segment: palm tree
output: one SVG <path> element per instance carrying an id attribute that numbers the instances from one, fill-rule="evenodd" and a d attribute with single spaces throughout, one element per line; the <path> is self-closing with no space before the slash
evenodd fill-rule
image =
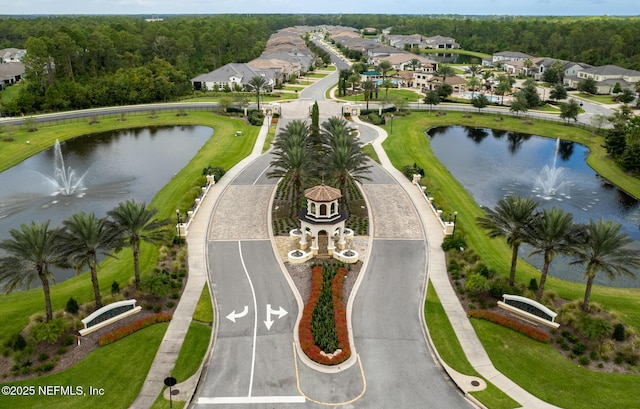
<path id="1" fill-rule="evenodd" d="M 256 94 L 257 102 L 257 109 L 260 110 L 260 95 L 262 91 L 267 87 L 268 81 L 265 76 L 257 75 L 251 78 L 247 85 Z"/>
<path id="2" fill-rule="evenodd" d="M 50 266 L 68 267 L 60 245 L 63 228 L 57 228 L 49 229 L 50 221 L 40 224 L 33 222 L 29 225 L 23 224 L 20 230 L 14 229 L 10 230 L 11 239 L 6 239 L 0 242 L 0 249 L 5 250 L 9 255 L 0 259 L 0 281 L 3 285 L 4 291 L 9 292 L 22 287 L 30 288 L 33 282 L 38 278 L 41 282 L 45 298 L 46 322 L 50 321 L 53 316 L 50 294 L 50 281 L 56 281 L 49 269 Z"/>
<path id="3" fill-rule="evenodd" d="M 536 296 L 537 301 L 541 299 L 543 294 L 547 276 L 551 262 L 559 254 L 571 254 L 576 245 L 581 229 L 573 223 L 573 214 L 564 212 L 561 208 L 555 208 L 549 209 L 544 209 L 542 213 L 538 215 L 534 218 L 527 231 L 527 235 L 526 242 L 530 244 L 536 249 L 529 254 L 531 255 L 542 254 L 544 261 L 539 284 Z"/>
<path id="4" fill-rule="evenodd" d="M 483 207 L 487 217 L 479 217 L 475 220 L 481 228 L 487 230 L 490 238 L 501 237 L 505 237 L 508 245 L 512 248 L 512 255 L 509 282 L 510 287 L 514 285 L 519 246 L 521 245 L 526 237 L 527 228 L 532 222 L 534 218 L 534 212 L 539 204 L 530 197 L 525 198 L 520 196 L 507 196 L 499 201 L 494 209 Z"/>
<path id="5" fill-rule="evenodd" d="M 476 91 L 480 88 L 482 84 L 481 80 L 477 77 L 476 76 L 472 76 L 467 80 L 467 84 L 468 88 L 472 91 L 472 98 L 476 97 L 475 96 L 475 91 Z"/>
<path id="6" fill-rule="evenodd" d="M 421 67 L 421 63 L 419 59 L 415 58 L 413 58 L 409 61 L 409 64 L 412 68 L 413 71 L 417 70 L 415 69 Z"/>
<path id="7" fill-rule="evenodd" d="M 375 91 L 376 85 L 373 81 L 369 80 L 367 80 L 363 83 L 363 87 L 366 103 L 366 108 L 368 111 L 369 107 L 369 101 L 371 98 L 374 91 Z"/>
<path id="8" fill-rule="evenodd" d="M 371 165 L 369 159 L 362 151 L 362 147 L 361 143 L 357 141 L 353 134 L 352 130 L 345 119 L 341 117 L 333 117 L 326 121 L 322 125 L 322 131 L 325 137 L 326 143 L 326 167 L 331 177 L 341 191 L 342 192 L 343 200 L 347 201 L 347 187 L 350 180 L 356 180 L 360 182 L 364 180 L 370 180 L 369 176 Z"/>
<path id="9" fill-rule="evenodd" d="M 170 223 L 170 219 L 164 219 L 158 220 L 155 217 L 159 210 L 147 208 L 146 203 L 140 203 L 133 200 L 119 203 L 117 207 L 107 212 L 107 215 L 112 218 L 117 225 L 123 232 L 124 239 L 123 246 L 131 247 L 133 253 L 135 282 L 136 288 L 139 288 L 140 282 L 140 267 L 139 262 L 141 242 L 146 242 L 152 244 L 158 244 L 162 242 L 165 236 L 166 228 Z"/>
<path id="10" fill-rule="evenodd" d="M 73 265 L 80 269 L 86 265 L 89 269 L 93 286 L 96 308 L 102 307 L 102 303 L 98 279 L 97 268 L 99 256 L 113 256 L 110 254 L 112 250 L 117 250 L 121 244 L 122 239 L 121 230 L 112 222 L 104 218 L 98 219 L 93 212 L 87 214 L 83 212 L 75 214 L 70 218 L 62 222 L 66 228 L 62 240 L 63 251 Z"/>
<path id="11" fill-rule="evenodd" d="M 391 63 L 387 60 L 384 60 L 379 63 L 378 67 L 382 74 L 384 79 L 386 79 L 386 75 L 388 71 L 390 71 L 393 67 Z"/>
<path id="12" fill-rule="evenodd" d="M 442 82 L 443 84 L 447 81 L 446 80 L 447 77 L 451 77 L 455 75 L 455 71 L 452 67 L 448 65 L 440 64 L 436 70 L 437 74 L 443 78 Z"/>
<path id="13" fill-rule="evenodd" d="M 596 221 L 590 220 L 589 224 L 584 227 L 584 238 L 573 254 L 576 259 L 569 264 L 586 265 L 584 276 L 587 280 L 584 300 L 582 306 L 583 311 L 588 312 L 593 282 L 598 273 L 604 272 L 612 282 L 618 275 L 636 276 L 630 269 L 640 267 L 640 251 L 626 246 L 634 241 L 626 233 L 620 232 L 621 227 L 619 223 L 600 219 Z"/>
<path id="14" fill-rule="evenodd" d="M 270 164 L 273 169 L 267 173 L 267 177 L 272 178 L 279 178 L 288 177 L 292 185 L 294 198 L 295 210 L 298 207 L 303 186 L 311 174 L 313 163 L 314 150 L 321 147 L 313 147 L 310 138 L 310 129 L 306 122 L 301 120 L 293 120 L 287 124 L 284 130 L 280 132 L 274 146 L 274 159 Z M 322 138 L 320 133 L 320 139 L 319 144 L 322 145 Z"/>

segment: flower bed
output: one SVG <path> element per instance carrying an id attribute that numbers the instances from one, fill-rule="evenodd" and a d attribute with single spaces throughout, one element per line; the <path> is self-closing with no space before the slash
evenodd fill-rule
<path id="1" fill-rule="evenodd" d="M 325 280 L 324 270 L 323 266 L 313 266 L 312 271 L 312 282 L 309 299 L 304 308 L 299 327 L 299 337 L 302 350 L 309 358 L 318 363 L 326 365 L 337 365 L 347 360 L 351 356 L 345 307 L 342 299 L 342 291 L 344 276 L 348 273 L 345 267 L 339 267 L 330 281 Z M 323 351 L 317 344 L 316 339 L 334 336 L 337 341 L 337 349 L 330 351 Z M 320 329 L 317 321 L 314 321 L 314 311 L 316 316 L 322 316 L 326 317 L 332 315 L 333 327 Z M 318 311 L 317 308 L 326 310 L 326 306 L 323 307 L 322 298 L 323 290 L 330 290 L 331 299 L 329 305 L 333 311 Z M 333 344 L 328 341 L 328 345 Z M 327 284 L 330 288 L 325 287 Z"/>
<path id="2" fill-rule="evenodd" d="M 172 318 L 171 314 L 160 313 L 141 319 L 126 325 L 100 337 L 97 343 L 101 346 L 106 346 L 131 334 L 154 324 L 170 321 Z"/>
<path id="3" fill-rule="evenodd" d="M 468 317 L 486 320 L 511 329 L 516 331 L 528 337 L 541 342 L 548 343 L 550 342 L 550 336 L 545 332 L 520 322 L 491 311 L 485 310 L 472 310 L 467 313 Z"/>

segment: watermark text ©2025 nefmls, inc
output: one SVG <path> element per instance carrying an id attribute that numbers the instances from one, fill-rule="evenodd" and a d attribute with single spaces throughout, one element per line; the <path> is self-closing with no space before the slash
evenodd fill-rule
<path id="1" fill-rule="evenodd" d="M 106 393 L 103 388 L 97 388 L 92 386 L 86 387 L 79 385 L 74 386 L 66 385 L 42 385 L 38 386 L 18 385 L 4 385 L 0 390 L 0 395 L 3 396 L 102 396 Z"/>

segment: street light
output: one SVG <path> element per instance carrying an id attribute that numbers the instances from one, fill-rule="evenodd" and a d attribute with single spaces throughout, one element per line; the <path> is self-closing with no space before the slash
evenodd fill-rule
<path id="1" fill-rule="evenodd" d="M 391 119 L 390 134 L 393 135 L 393 120 L 394 116 L 395 115 L 391 114 Z"/>
<path id="2" fill-rule="evenodd" d="M 180 241 L 181 237 L 181 217 L 180 210 L 178 209 L 176 210 L 177 220 L 178 218 L 177 231 L 178 238 Z"/>
<path id="3" fill-rule="evenodd" d="M 457 217 L 458 212 L 456 210 L 454 213 L 454 219 L 453 223 L 454 223 L 452 235 L 452 238 L 455 238 L 456 223 Z"/>

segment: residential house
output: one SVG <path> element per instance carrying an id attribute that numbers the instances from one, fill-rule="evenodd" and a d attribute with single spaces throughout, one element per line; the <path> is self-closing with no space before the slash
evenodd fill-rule
<path id="1" fill-rule="evenodd" d="M 606 65 L 583 69 L 577 72 L 575 76 L 566 76 L 564 79 L 564 84 L 572 88 L 577 88 L 580 81 L 590 78 L 596 82 L 597 94 L 611 94 L 616 84 L 619 83 L 622 89 L 629 89 L 635 92 L 635 84 L 640 81 L 640 71 L 628 69 L 614 65 Z"/>
<path id="2" fill-rule="evenodd" d="M 194 90 L 207 90 L 211 91 L 217 89 L 222 90 L 226 87 L 232 90 L 239 86 L 246 91 L 250 91 L 249 83 L 254 76 L 264 76 L 267 80 L 265 91 L 271 91 L 276 84 L 276 79 L 279 75 L 277 71 L 273 69 L 255 69 L 248 64 L 240 63 L 230 63 L 208 73 L 199 75 L 191 80 Z"/>
<path id="3" fill-rule="evenodd" d="M 382 61 L 386 60 L 391 64 L 394 70 L 401 71 L 413 69 L 411 61 L 415 59 L 420 63 L 415 69 L 423 68 L 427 71 L 432 72 L 437 69 L 438 62 L 425 57 L 406 52 L 402 52 L 391 56 L 373 58 L 372 63 L 377 66 Z"/>
<path id="4" fill-rule="evenodd" d="M 435 36 L 425 38 L 425 46 L 422 48 L 441 49 L 456 49 L 460 48 L 460 44 L 457 43 L 454 38 L 437 35 Z"/>
<path id="5" fill-rule="evenodd" d="M 465 92 L 467 89 L 467 83 L 466 79 L 456 75 L 449 77 L 445 77 L 444 83 L 450 85 L 453 89 L 454 92 Z M 443 77 L 437 76 L 432 76 L 427 82 L 426 87 L 421 88 L 423 93 L 430 90 L 435 90 L 439 88 L 443 85 Z"/>
<path id="6" fill-rule="evenodd" d="M 8 48 L 0 49 L 0 63 L 10 63 L 21 62 L 27 52 L 26 49 Z"/>
<path id="7" fill-rule="evenodd" d="M 535 58 L 525 53 L 508 51 L 504 51 L 493 54 L 492 59 L 482 59 L 482 66 L 489 66 L 502 65 L 506 62 L 515 61 L 524 61 L 528 59 L 531 60 Z"/>
<path id="8" fill-rule="evenodd" d="M 19 81 L 24 77 L 25 71 L 25 67 L 23 63 L 19 62 L 14 62 L 12 63 L 4 63 L 0 64 L 0 89 L 3 89 L 7 86 L 12 85 Z"/>

